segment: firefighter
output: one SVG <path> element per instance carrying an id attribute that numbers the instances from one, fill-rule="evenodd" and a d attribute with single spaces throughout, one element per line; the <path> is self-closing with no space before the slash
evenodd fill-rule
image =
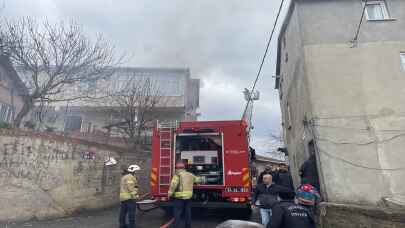
<path id="1" fill-rule="evenodd" d="M 202 178 L 197 177 L 190 173 L 185 170 L 185 164 L 181 162 L 177 162 L 175 166 L 176 170 L 176 174 L 172 178 L 168 194 L 169 198 L 173 198 L 174 211 L 175 223 L 175 228 L 181 227 L 182 220 L 181 219 L 183 213 L 184 215 L 185 228 L 191 228 L 191 200 L 193 193 L 193 184 L 202 182 Z"/>
<path id="2" fill-rule="evenodd" d="M 124 170 L 123 177 L 121 178 L 120 189 L 120 197 L 121 205 L 119 219 L 120 228 L 135 228 L 136 201 L 139 197 L 138 192 L 138 186 L 137 179 L 134 172 L 141 170 L 138 165 L 130 165 L 127 170 Z M 126 224 L 126 218 L 128 215 L 129 225 Z"/>

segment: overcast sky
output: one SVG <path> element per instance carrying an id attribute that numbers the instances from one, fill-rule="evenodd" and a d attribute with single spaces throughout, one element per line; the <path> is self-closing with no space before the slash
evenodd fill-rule
<path id="1" fill-rule="evenodd" d="M 126 65 L 148 67 L 187 67 L 191 69 L 192 77 L 201 79 L 200 114 L 202 120 L 240 119 L 245 103 L 242 92 L 244 88 L 250 87 L 255 77 L 262 55 L 279 6 L 280 0 L 173 0 L 11 0 L 2 0 L 3 4 L 2 14 L 9 18 L 25 16 L 31 16 L 41 19 L 46 18 L 52 21 L 68 21 L 72 20 L 80 23 L 89 34 L 101 33 L 117 47 L 118 51 L 125 52 L 131 57 Z M 274 39 L 257 88 L 261 93 L 260 100 L 255 103 L 253 120 L 255 128 L 253 132 L 253 144 L 260 152 L 264 152 L 270 139 L 270 133 L 279 134 L 280 128 L 280 113 L 277 93 L 274 89 L 274 84 L 276 43 Z"/>

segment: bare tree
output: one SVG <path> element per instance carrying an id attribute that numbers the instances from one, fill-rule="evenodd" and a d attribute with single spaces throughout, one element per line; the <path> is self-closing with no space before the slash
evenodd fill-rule
<path id="1" fill-rule="evenodd" d="M 139 77 L 134 76 L 128 81 L 124 81 L 118 90 L 109 95 L 110 103 L 110 111 L 116 121 L 110 126 L 123 136 L 130 147 L 141 144 L 142 134 L 149 129 L 153 122 L 157 117 L 157 109 L 165 105 L 165 100 L 156 82 L 149 78 Z"/>
<path id="2" fill-rule="evenodd" d="M 47 21 L 39 23 L 29 17 L 14 21 L 5 21 L 0 28 L 0 37 L 1 49 L 3 53 L 8 55 L 15 67 L 21 72 L 20 76 L 29 90 L 28 94 L 24 96 L 24 103 L 22 109 L 16 116 L 14 123 L 15 126 L 20 126 L 22 120 L 34 107 L 37 103 L 48 103 L 64 101 L 68 101 L 90 97 L 85 86 L 81 90 L 76 89 L 86 84 L 111 75 L 115 65 L 119 62 L 114 56 L 114 48 L 107 42 L 100 35 L 93 41 L 86 37 L 80 26 L 74 23 L 63 23 L 51 24 Z"/>

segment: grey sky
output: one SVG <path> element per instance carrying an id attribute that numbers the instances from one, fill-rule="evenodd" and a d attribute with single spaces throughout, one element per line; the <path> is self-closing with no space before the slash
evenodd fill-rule
<path id="1" fill-rule="evenodd" d="M 125 51 L 131 58 L 127 65 L 136 66 L 163 67 L 190 67 L 193 77 L 202 79 L 200 107 L 201 119 L 207 120 L 236 119 L 240 118 L 245 103 L 243 99 L 242 90 L 246 87 L 250 87 L 255 76 L 271 28 L 281 0 L 230 0 L 226 1 L 202 0 L 198 1 L 182 0 L 26 0 L 3 0 L 5 8 L 1 12 L 7 17 L 30 16 L 40 18 L 46 18 L 52 21 L 67 20 L 73 20 L 81 24 L 89 34 L 102 33 L 113 42 L 119 51 Z M 280 127 L 280 115 L 277 94 L 274 89 L 275 45 L 273 41 L 270 55 L 266 62 L 258 88 L 261 93 L 261 100 L 256 103 L 254 110 L 254 121 L 255 125 L 253 143 L 262 151 L 270 137 L 270 132 L 278 134 Z"/>

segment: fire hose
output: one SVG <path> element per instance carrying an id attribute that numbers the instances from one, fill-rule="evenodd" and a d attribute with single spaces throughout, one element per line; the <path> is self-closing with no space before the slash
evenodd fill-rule
<path id="1" fill-rule="evenodd" d="M 175 220 L 174 219 L 173 217 L 172 219 L 168 221 L 168 222 L 161 226 L 159 227 L 162 228 L 167 228 L 172 224 L 173 224 Z"/>
<path id="2" fill-rule="evenodd" d="M 151 195 L 148 193 L 141 195 L 139 198 L 143 200 L 137 202 L 137 207 L 140 211 L 144 212 L 148 212 L 158 208 L 160 207 L 155 204 L 157 201 L 158 200 L 148 199 L 146 198 Z M 172 218 L 166 223 L 159 227 L 162 228 L 169 228 L 171 224 L 173 224 L 175 220 L 173 219 L 175 218 Z M 149 206 L 148 208 L 142 207 L 146 205 L 148 205 Z M 153 206 L 150 207 L 150 204 L 151 205 Z"/>
<path id="3" fill-rule="evenodd" d="M 146 193 L 139 197 L 143 200 L 136 202 L 138 210 L 144 212 L 148 212 L 158 208 L 160 207 L 155 204 L 157 201 L 158 200 L 148 199 L 147 198 L 150 194 L 151 193 Z M 147 208 L 142 207 L 145 205 L 149 205 L 148 206 Z"/>

